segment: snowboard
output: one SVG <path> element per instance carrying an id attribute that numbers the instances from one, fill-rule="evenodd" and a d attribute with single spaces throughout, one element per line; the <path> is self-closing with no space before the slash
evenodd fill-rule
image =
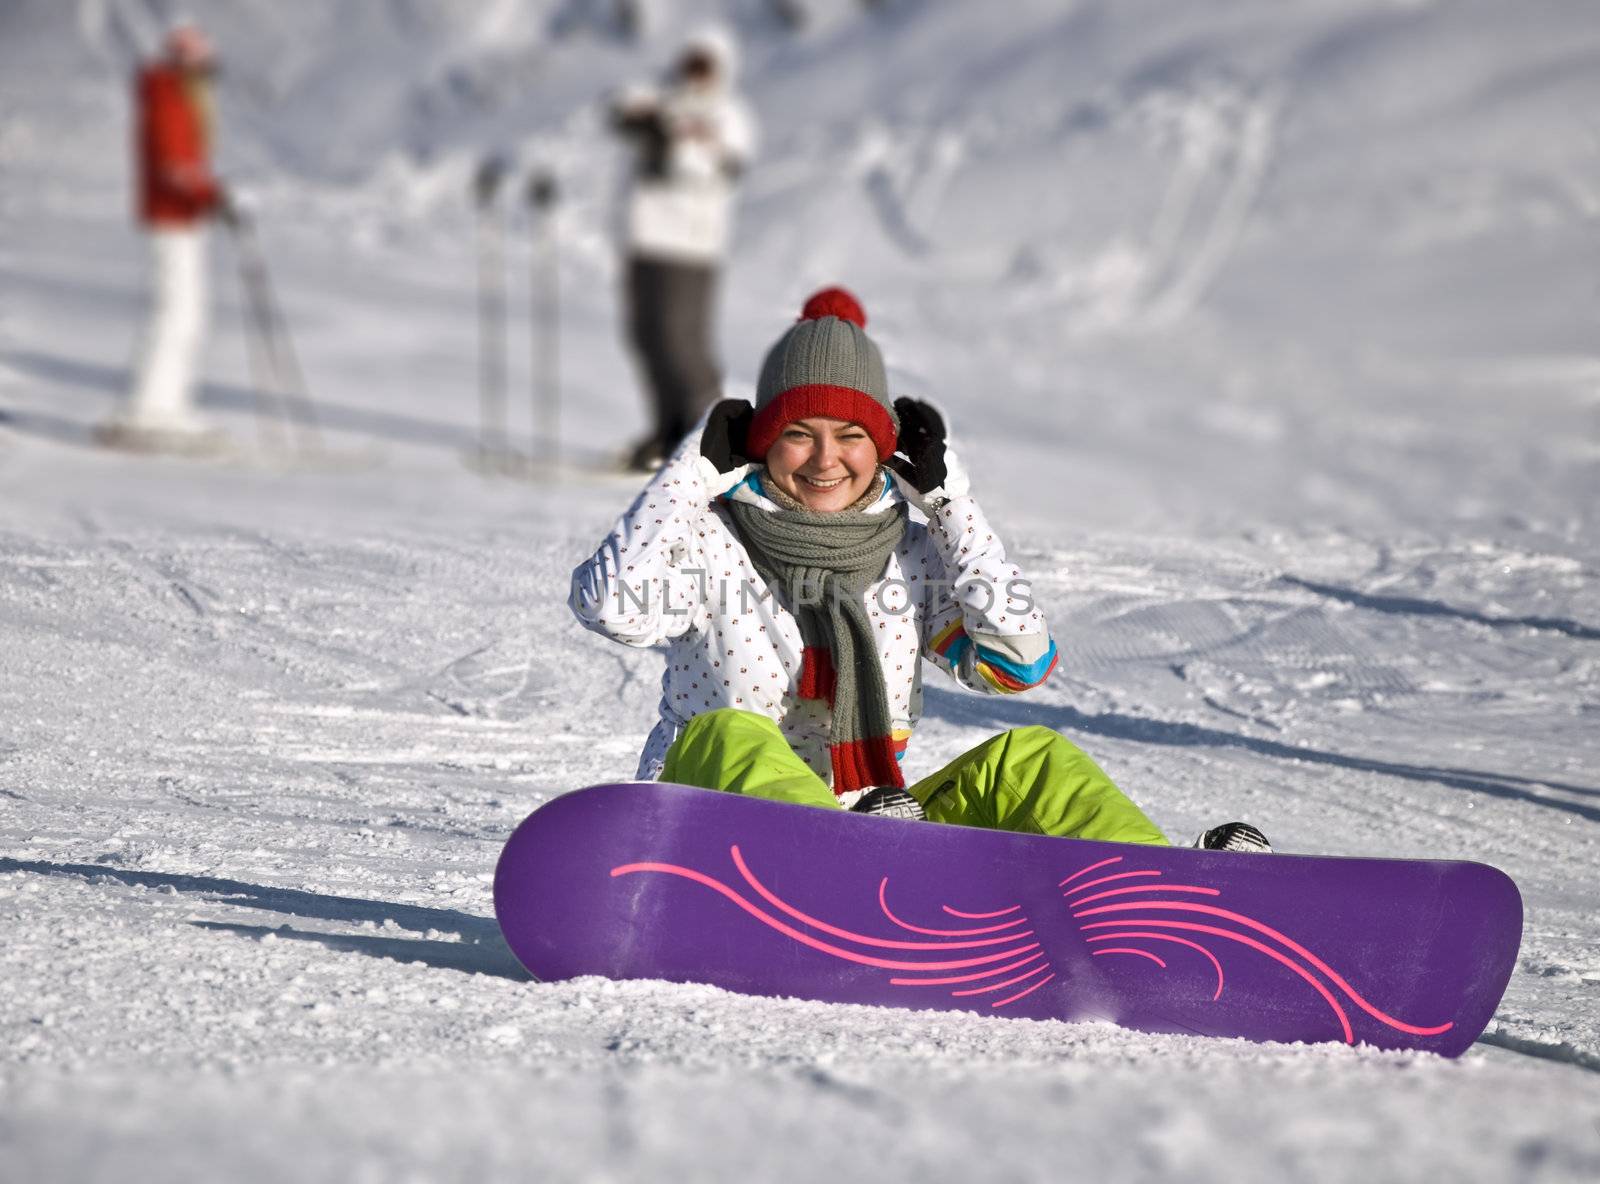
<path id="1" fill-rule="evenodd" d="M 535 978 L 548 981 L 585 976 L 701 983 L 754 995 L 1040 1019 L 1107 1022 L 1141 1031 L 1294 1042 L 1338 1041 L 1459 1056 L 1483 1031 L 1505 989 L 1520 941 L 1523 908 L 1515 884 L 1499 870 L 1473 862 L 1233 853 L 1056 838 L 827 811 L 664 783 L 599 785 L 560 796 L 534 811 L 507 841 L 494 877 L 495 910 L 509 947 Z"/>

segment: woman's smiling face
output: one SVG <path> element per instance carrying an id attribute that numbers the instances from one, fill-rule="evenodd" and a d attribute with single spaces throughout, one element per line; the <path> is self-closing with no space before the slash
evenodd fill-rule
<path id="1" fill-rule="evenodd" d="M 860 424 L 818 416 L 788 423 L 765 457 L 769 475 L 778 488 L 812 512 L 826 513 L 844 510 L 866 494 L 876 474 L 878 462 L 877 444 Z"/>

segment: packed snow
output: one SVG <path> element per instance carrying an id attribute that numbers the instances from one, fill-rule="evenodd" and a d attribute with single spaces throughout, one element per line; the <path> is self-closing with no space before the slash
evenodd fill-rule
<path id="1" fill-rule="evenodd" d="M 642 40 L 619 38 L 602 3 L 357 0 L 323 6 L 232 0 L 188 5 L 223 46 L 222 163 L 259 200 L 261 233 L 318 409 L 321 447 L 285 453 L 275 403 L 252 387 L 228 242 L 213 236 L 214 330 L 201 406 L 235 441 L 226 460 L 148 459 L 96 450 L 89 432 L 122 394 L 144 298 L 143 248 L 129 221 L 127 54 L 162 12 L 154 0 L 2 0 L 0 10 L 0 946 L 0 1176 L 14 1180 L 1299 1179 L 1595 1180 L 1600 1162 L 1600 321 L 1593 266 L 1600 197 L 1600 19 L 1590 0 L 1130 0 L 641 5 Z M 1083 744 L 1174 838 L 1245 816 L 1285 851 L 1484 860 L 1515 878 L 1528 910 L 1517 970 L 1486 1036 L 1462 1058 L 1139 1034 L 1114 1028 L 766 1000 L 662 982 L 531 982 L 499 938 L 489 894 L 497 852 L 521 817 L 563 791 L 628 776 L 653 719 L 659 660 L 585 635 L 566 613 L 567 580 L 635 487 L 604 469 L 643 419 L 617 322 L 613 214 L 620 159 L 599 118 L 604 93 L 661 69 L 682 29 L 711 14 L 738 28 L 764 148 L 744 187 L 721 324 L 730 390 L 749 390 L 763 349 L 822 282 L 859 292 L 898 388 L 946 407 L 983 502 L 1047 609 L 1064 661 L 1044 689 L 1004 700 L 934 685 L 908 762 L 921 776 L 1002 727 L 1046 723 Z M 472 172 L 486 153 L 559 175 L 564 368 L 560 478 L 487 479 L 463 462 L 477 435 Z M 527 384 L 525 209 L 511 201 L 515 391 Z"/>

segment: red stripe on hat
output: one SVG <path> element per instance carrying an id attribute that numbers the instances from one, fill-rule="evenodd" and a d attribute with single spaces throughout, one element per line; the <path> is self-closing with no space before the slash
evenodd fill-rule
<path id="1" fill-rule="evenodd" d="M 897 429 L 887 409 L 865 392 L 853 388 L 826 384 L 809 384 L 791 388 L 783 392 L 756 413 L 749 430 L 747 455 L 753 458 L 765 458 L 783 429 L 790 423 L 808 418 L 825 417 L 858 424 L 866 430 L 877 446 L 879 461 L 885 461 L 894 454 L 897 443 Z"/>
<path id="2" fill-rule="evenodd" d="M 833 773 L 833 791 L 836 795 L 866 788 L 880 786 L 903 788 L 905 784 L 899 762 L 894 755 L 894 743 L 891 737 L 871 737 L 833 745 L 830 750 Z"/>

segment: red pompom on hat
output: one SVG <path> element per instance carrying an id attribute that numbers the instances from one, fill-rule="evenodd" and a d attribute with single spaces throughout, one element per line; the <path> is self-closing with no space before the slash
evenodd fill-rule
<path id="1" fill-rule="evenodd" d="M 853 323 L 864 330 L 867 324 L 867 314 L 857 298 L 845 288 L 835 286 L 822 289 L 814 294 L 805 302 L 799 320 L 813 320 L 828 316 L 833 316 Z"/>
<path id="2" fill-rule="evenodd" d="M 894 454 L 899 428 L 880 351 L 864 331 L 868 316 L 858 299 L 844 288 L 835 286 L 819 290 L 805 302 L 799 319 L 768 352 L 759 377 L 748 445 L 751 457 L 763 458 L 789 423 L 813 417 L 833 418 L 861 425 L 876 443 L 880 462 Z"/>

